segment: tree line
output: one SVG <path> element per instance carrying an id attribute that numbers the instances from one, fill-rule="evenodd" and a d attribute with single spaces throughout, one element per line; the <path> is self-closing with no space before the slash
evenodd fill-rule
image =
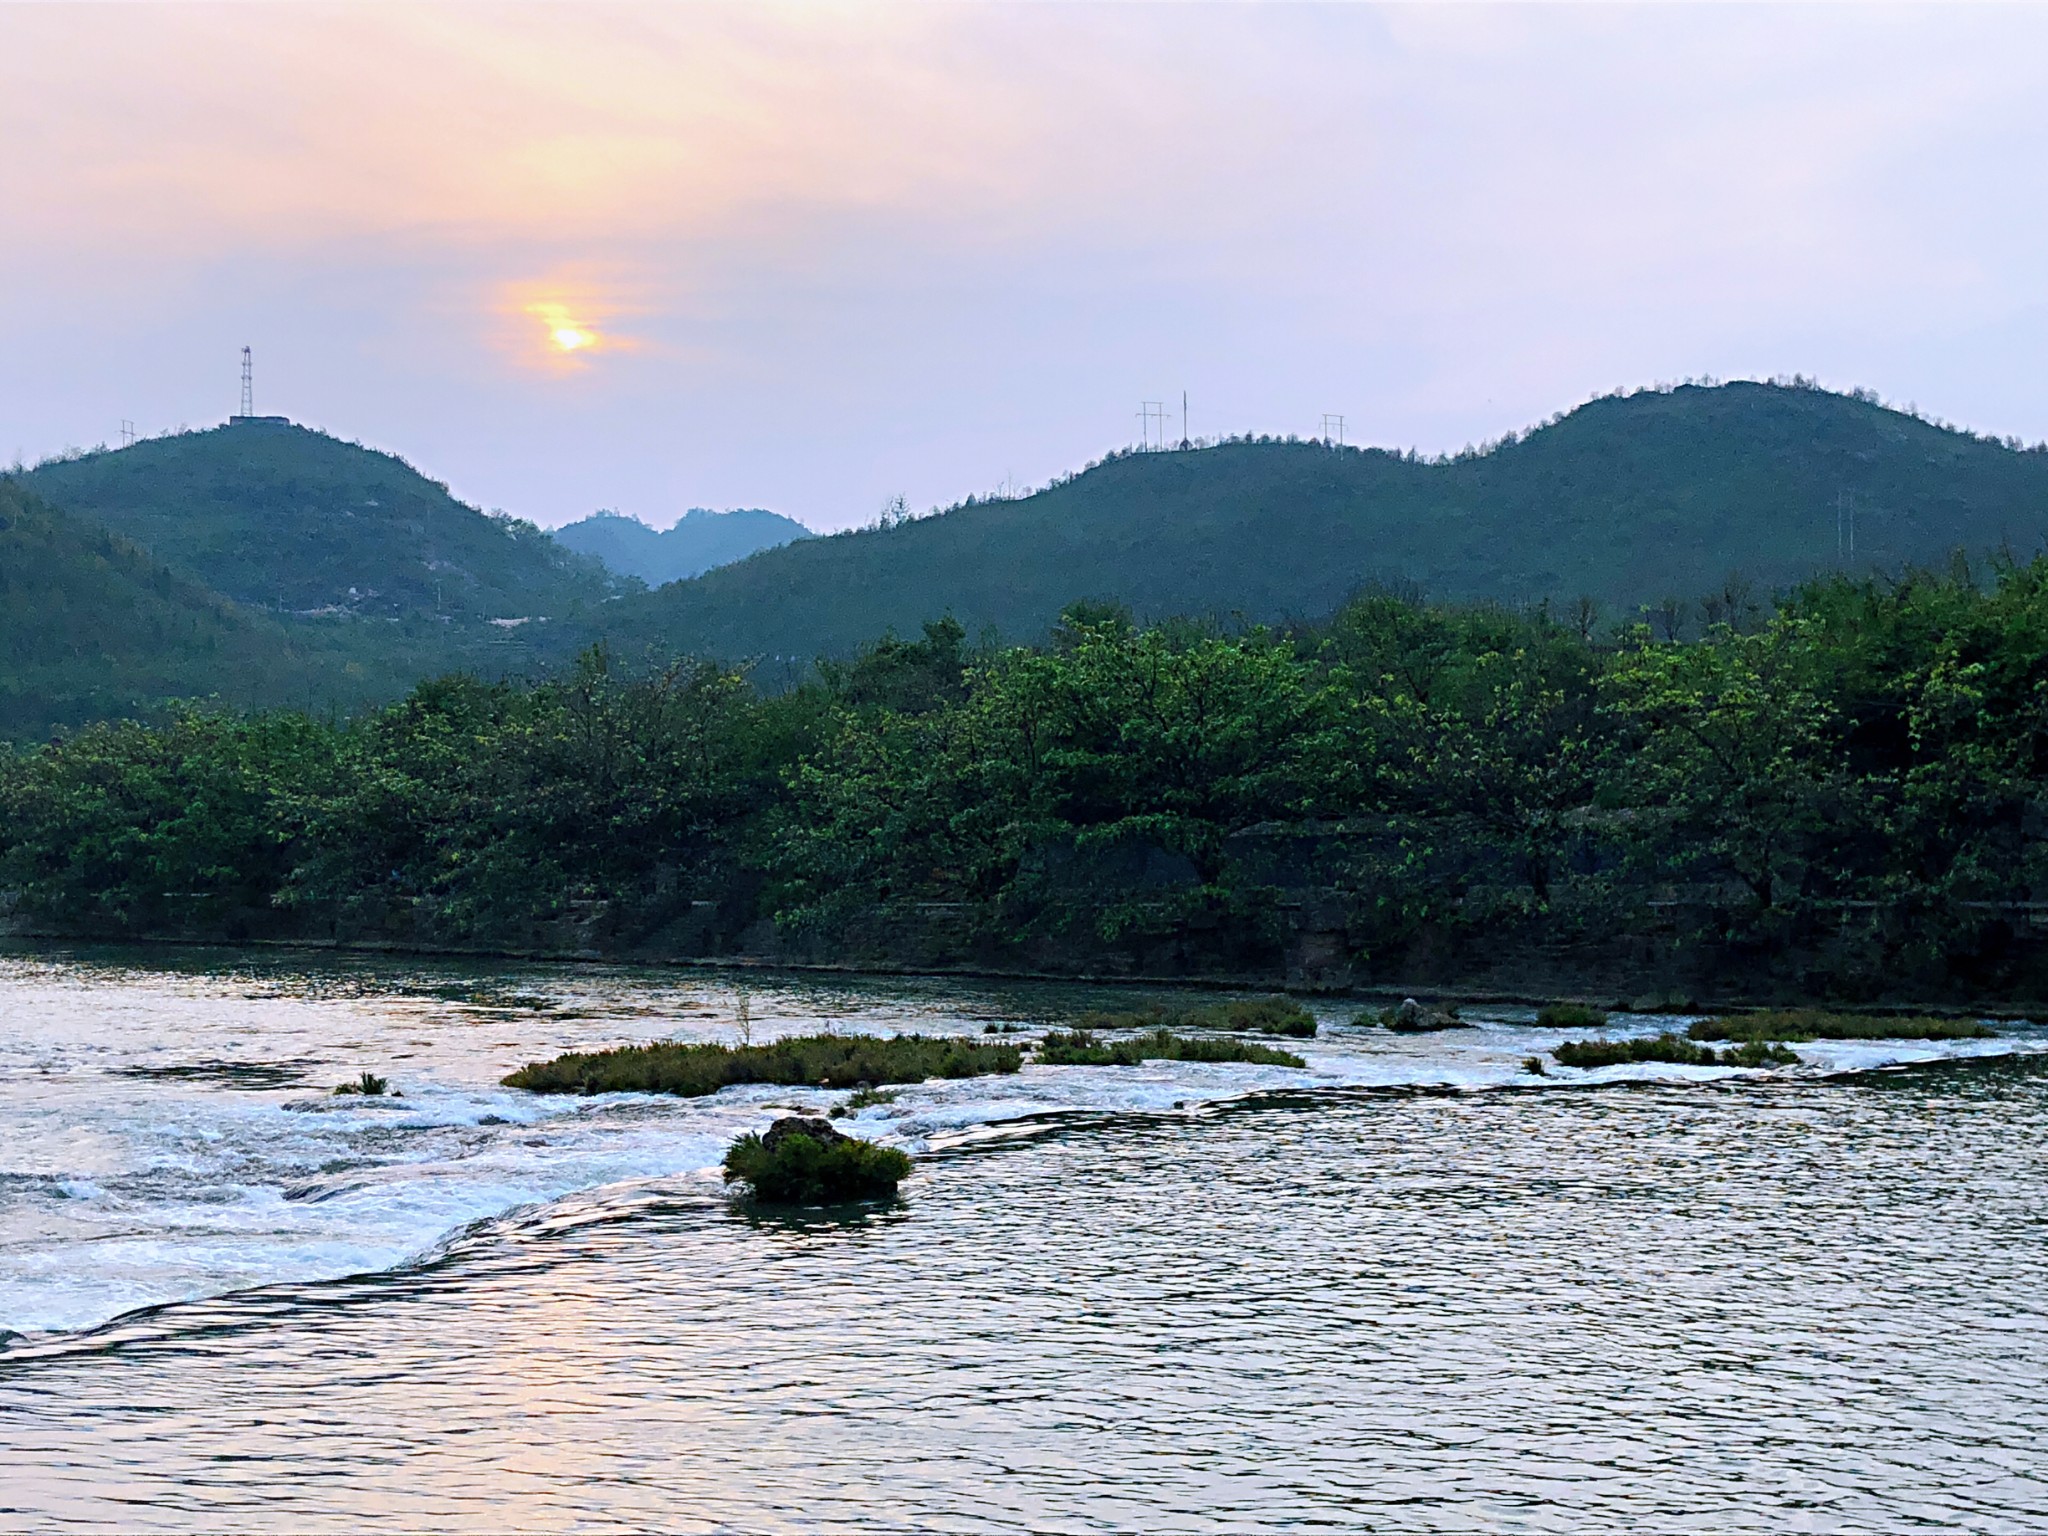
<path id="1" fill-rule="evenodd" d="M 1690 637 L 1644 622 L 1604 629 L 1583 612 L 1442 606 L 1386 591 L 1361 594 L 1324 623 L 1287 629 L 1137 623 L 1110 605 L 1075 605 L 1040 647 L 978 645 L 950 618 L 877 642 L 792 690 L 757 690 L 742 670 L 689 659 L 631 666 L 598 647 L 560 676 L 519 684 L 446 676 L 352 720 L 188 709 L 165 725 L 105 724 L 0 759 L 0 886 L 22 916 L 78 933 L 368 937 L 487 946 L 566 924 L 590 947 L 631 952 L 696 913 L 727 938 L 764 924 L 829 943 L 879 912 L 945 909 L 985 955 L 1132 952 L 1171 934 L 1253 965 L 1287 943 L 1289 895 L 1310 888 L 1342 903 L 1346 940 L 1369 965 L 1426 935 L 1453 945 L 1535 932 L 1567 944 L 1674 911 L 1712 942 L 1787 951 L 1854 928 L 1873 972 L 1988 978 L 2023 948 L 2048 833 L 2041 792 L 2048 727 L 2048 561 L 1882 579 L 1829 578 L 1786 595 L 1767 616 L 1732 591 L 1706 603 Z"/>

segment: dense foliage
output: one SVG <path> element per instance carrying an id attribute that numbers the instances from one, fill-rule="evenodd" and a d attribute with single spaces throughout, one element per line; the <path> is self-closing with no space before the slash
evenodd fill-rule
<path id="1" fill-rule="evenodd" d="M 1309 914 L 1366 968 L 1479 963 L 1524 942 L 1587 951 L 1635 932 L 1749 961 L 1783 955 L 1795 989 L 1879 990 L 1886 980 L 2008 986 L 2026 965 L 2047 848 L 2040 786 L 2048 763 L 2048 563 L 1880 581 L 1831 578 L 1790 596 L 1769 620 L 1740 612 L 1697 637 L 1666 640 L 1646 625 L 1603 636 L 1545 611 L 1433 607 L 1384 593 L 1357 598 L 1326 624 L 1287 632 L 1137 626 L 1112 609 L 1076 608 L 1044 648 L 975 647 L 951 621 L 875 645 L 806 686 L 770 693 L 711 663 L 628 670 L 594 650 L 570 674 L 529 686 L 445 678 L 352 722 L 191 712 L 159 728 L 107 725 L 0 761 L 0 884 L 24 916 L 80 931 L 290 934 L 520 948 L 673 953 L 808 943 L 842 956 L 924 954 L 915 935 L 946 931 L 952 958 L 1147 970 L 1275 971 Z"/>

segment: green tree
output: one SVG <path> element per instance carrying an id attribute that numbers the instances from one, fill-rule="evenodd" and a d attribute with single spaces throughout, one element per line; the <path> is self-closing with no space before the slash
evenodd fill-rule
<path id="1" fill-rule="evenodd" d="M 1720 627 L 1698 644 L 1654 643 L 1639 629 L 1603 679 L 1610 714 L 1641 732 L 1641 746 L 1632 759 L 1630 788 L 1640 805 L 1665 811 L 1672 818 L 1662 838 L 1646 831 L 1642 844 L 1668 867 L 1682 869 L 1703 859 L 1741 880 L 1761 910 L 1777 905 L 1788 878 L 1796 883 L 1810 863 L 1811 844 L 1826 831 L 1825 814 L 1840 771 L 1833 716 L 1811 684 L 1812 626 L 1786 617 L 1749 636 Z"/>

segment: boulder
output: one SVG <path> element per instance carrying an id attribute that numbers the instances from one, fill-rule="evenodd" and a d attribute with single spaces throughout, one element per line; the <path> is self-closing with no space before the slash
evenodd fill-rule
<path id="1" fill-rule="evenodd" d="M 1423 1005 L 1413 998 L 1406 998 L 1398 1007 L 1388 1011 L 1383 1016 L 1385 1027 L 1394 1032 L 1409 1033 L 1421 1033 L 1473 1027 L 1460 1018 L 1454 1009 L 1437 1008 Z"/>
<path id="2" fill-rule="evenodd" d="M 777 1151 L 783 1142 L 793 1136 L 807 1137 L 822 1147 L 848 1139 L 826 1119 L 800 1116 L 786 1116 L 775 1121 L 762 1138 L 762 1145 L 770 1153 Z"/>

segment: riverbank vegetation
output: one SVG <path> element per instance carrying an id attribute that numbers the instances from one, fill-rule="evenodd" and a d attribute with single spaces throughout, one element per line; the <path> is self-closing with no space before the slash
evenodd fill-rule
<path id="1" fill-rule="evenodd" d="M 1453 608 L 1371 591 L 1312 627 L 1233 631 L 1077 605 L 1045 646 L 1003 647 L 945 619 L 778 689 L 708 661 L 624 660 L 597 649 L 567 672 L 522 685 L 446 677 L 354 720 L 191 711 L 163 727 L 100 726 L 0 759 L 0 895 L 21 922 L 75 934 L 327 939 L 606 954 L 719 954 L 1078 971 L 1332 977 L 1611 974 L 1660 988 L 1727 983 L 1844 1001 L 1910 987 L 1955 996 L 2048 989 L 2048 951 L 2033 938 L 2032 903 L 2047 886 L 2048 562 L 1883 581 L 1828 577 L 1769 605 L 1740 587 L 1618 618 L 1575 607 Z"/>
<path id="2" fill-rule="evenodd" d="M 903 1036 L 887 1037 L 826 1034 L 790 1037 L 758 1045 L 662 1042 L 589 1053 L 576 1052 L 522 1067 L 502 1080 L 505 1086 L 543 1093 L 634 1092 L 702 1096 L 732 1085 L 762 1083 L 841 1089 L 1018 1072 L 1023 1055 L 1017 1046 L 950 1037 Z"/>

